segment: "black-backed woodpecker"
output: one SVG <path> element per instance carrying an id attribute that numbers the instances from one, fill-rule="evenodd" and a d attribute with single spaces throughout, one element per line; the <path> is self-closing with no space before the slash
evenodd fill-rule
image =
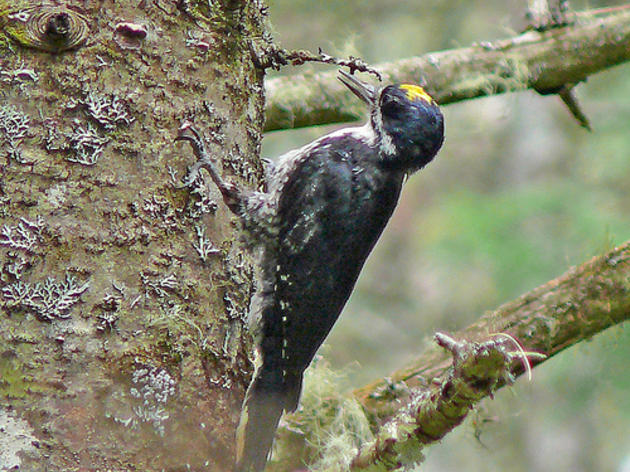
<path id="1" fill-rule="evenodd" d="M 282 411 L 291 412 L 298 407 L 303 374 L 340 314 L 352 291 L 361 269 L 396 207 L 403 183 L 408 176 L 422 168 L 433 159 L 443 143 L 443 117 L 437 104 L 420 86 L 406 84 L 373 87 L 342 71 L 339 79 L 370 108 L 370 119 L 364 126 L 340 129 L 283 156 L 267 173 L 267 192 L 247 191 L 223 180 L 207 153 L 199 133 L 189 124 L 182 125 L 177 139 L 189 140 L 198 159 L 187 178 L 189 184 L 201 168 L 206 168 L 221 192 L 227 205 L 240 219 L 243 229 L 257 248 L 258 264 L 257 288 L 250 310 L 250 319 L 254 319 L 258 341 L 256 371 L 246 394 L 237 435 L 236 472 L 259 472 L 264 469 Z"/>

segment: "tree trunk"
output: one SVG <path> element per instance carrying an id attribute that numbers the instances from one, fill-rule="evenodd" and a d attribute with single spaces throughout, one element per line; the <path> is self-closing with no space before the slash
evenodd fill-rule
<path id="1" fill-rule="evenodd" d="M 252 186 L 259 185 L 262 174 L 258 158 L 263 120 L 263 72 L 254 66 L 252 40 L 262 36 L 264 13 L 259 2 L 135 1 L 70 1 L 60 5 L 0 0 L 0 149 L 2 156 L 0 191 L 0 427 L 8 448 L 0 447 L 0 462 L 3 467 L 20 466 L 22 470 L 230 470 L 233 454 L 233 436 L 249 368 L 243 322 L 250 296 L 252 267 L 237 241 L 235 227 L 211 183 L 199 180 L 190 188 L 181 188 L 181 181 L 193 159 L 189 147 L 172 142 L 182 121 L 189 120 L 208 132 L 210 145 L 226 175 Z"/>

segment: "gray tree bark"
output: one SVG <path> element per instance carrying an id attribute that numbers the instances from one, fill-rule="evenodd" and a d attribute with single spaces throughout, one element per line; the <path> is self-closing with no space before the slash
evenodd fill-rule
<path id="1" fill-rule="evenodd" d="M 197 180 L 192 188 L 178 188 L 193 158 L 188 146 L 173 143 L 181 122 L 189 119 L 208 132 L 211 147 L 226 174 L 245 185 L 258 186 L 262 175 L 258 158 L 263 122 L 263 71 L 254 67 L 253 44 L 265 31 L 260 2 L 70 1 L 61 5 L 12 0 L 0 2 L 0 340 L 0 463 L 26 470 L 231 470 L 233 436 L 250 367 L 242 328 L 251 289 L 251 264 L 241 249 L 230 217 L 209 181 Z"/>

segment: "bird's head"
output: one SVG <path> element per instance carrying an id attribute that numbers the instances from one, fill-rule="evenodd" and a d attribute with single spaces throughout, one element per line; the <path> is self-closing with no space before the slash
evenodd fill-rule
<path id="1" fill-rule="evenodd" d="M 407 84 L 389 85 L 378 88 L 368 84 L 341 70 L 339 79 L 357 96 L 370 106 L 371 125 L 376 133 L 385 165 L 400 169 L 410 174 L 420 169 L 432 160 L 442 146 L 444 135 L 444 119 L 438 105 L 421 86 Z"/>

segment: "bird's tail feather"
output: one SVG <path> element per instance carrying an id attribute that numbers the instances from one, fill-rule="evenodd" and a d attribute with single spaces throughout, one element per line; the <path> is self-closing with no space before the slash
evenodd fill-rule
<path id="1" fill-rule="evenodd" d="M 237 448 L 235 472 L 260 472 L 264 470 L 280 418 L 284 410 L 291 411 L 296 409 L 299 398 L 301 386 L 301 375 L 283 378 L 282 372 L 275 372 L 263 366 L 256 375 L 247 392 L 243 406 L 239 425 L 237 431 Z"/>
<path id="2" fill-rule="evenodd" d="M 302 380 L 303 378 L 301 373 L 292 374 L 287 372 L 284 382 L 284 410 L 287 412 L 292 412 L 297 409 L 300 397 L 302 386 Z"/>

